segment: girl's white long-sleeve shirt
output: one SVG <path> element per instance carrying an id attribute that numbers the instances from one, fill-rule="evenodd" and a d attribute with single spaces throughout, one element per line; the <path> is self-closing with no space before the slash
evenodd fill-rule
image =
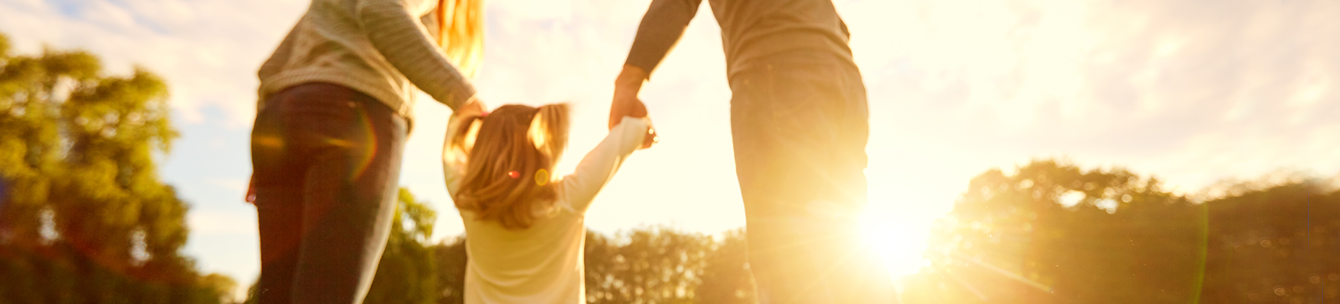
<path id="1" fill-rule="evenodd" d="M 620 124 L 613 128 L 604 140 L 583 158 L 573 173 L 556 181 L 558 198 L 548 216 L 539 218 L 528 229 L 508 230 L 496 221 L 477 221 L 471 211 L 460 211 L 467 235 L 466 248 L 468 259 L 465 282 L 465 303 L 585 303 L 583 251 L 585 231 L 584 214 L 596 195 L 613 176 L 624 160 L 642 144 L 649 126 L 645 119 L 625 117 Z M 454 198 L 465 166 L 448 155 L 443 155 L 445 178 L 449 192 Z M 464 127 L 453 117 L 448 127 L 448 143 L 456 129 Z"/>

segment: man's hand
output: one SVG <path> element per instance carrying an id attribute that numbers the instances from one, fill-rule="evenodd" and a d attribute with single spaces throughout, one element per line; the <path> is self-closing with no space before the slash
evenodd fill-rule
<path id="1" fill-rule="evenodd" d="M 639 91 L 642 84 L 647 78 L 647 72 L 637 66 L 625 65 L 623 70 L 615 81 L 615 90 L 610 110 L 609 122 L 608 127 L 611 129 L 620 123 L 623 117 L 628 116 L 638 118 L 642 118 L 648 115 L 646 107 L 637 97 Z"/>
<path id="2" fill-rule="evenodd" d="M 648 133 L 644 136 L 644 141 L 639 149 L 647 149 L 651 147 L 651 146 L 659 141 L 659 137 L 654 128 L 649 125 L 647 131 Z"/>

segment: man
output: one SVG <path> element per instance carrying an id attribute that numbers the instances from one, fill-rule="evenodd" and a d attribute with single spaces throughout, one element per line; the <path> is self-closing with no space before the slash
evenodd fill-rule
<path id="1" fill-rule="evenodd" d="M 733 92 L 731 114 L 736 169 L 746 210 L 750 267 L 756 278 L 759 303 L 892 303 L 892 281 L 859 244 L 854 219 L 865 203 L 866 181 L 863 173 L 867 160 L 865 149 L 868 133 L 868 110 L 863 82 L 848 46 L 849 33 L 830 0 L 708 0 L 721 28 L 730 85 Z M 641 23 L 623 70 L 617 79 L 610 117 L 611 128 L 624 116 L 644 116 L 647 109 L 636 97 L 641 86 L 683 33 L 703 0 L 653 0 Z"/>

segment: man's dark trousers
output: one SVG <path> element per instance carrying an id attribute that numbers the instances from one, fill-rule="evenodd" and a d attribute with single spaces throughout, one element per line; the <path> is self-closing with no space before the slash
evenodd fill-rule
<path id="1" fill-rule="evenodd" d="M 746 212 L 750 268 L 755 275 L 760 303 L 892 303 L 892 283 L 888 276 L 861 244 L 858 234 L 856 217 L 866 202 L 866 180 L 863 172 L 867 164 L 868 110 L 865 88 L 858 69 L 848 61 L 819 52 L 792 52 L 768 57 L 757 67 L 732 76 L 731 118 L 736 168 Z"/>

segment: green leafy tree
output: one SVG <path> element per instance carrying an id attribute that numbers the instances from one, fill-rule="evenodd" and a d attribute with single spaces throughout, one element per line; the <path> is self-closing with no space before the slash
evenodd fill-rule
<path id="1" fill-rule="evenodd" d="M 364 303 L 436 303 L 440 291 L 434 249 L 430 242 L 437 213 L 423 202 L 416 201 L 408 189 L 400 188 L 396 212 L 392 222 L 391 233 L 385 250 L 378 265 L 377 272 Z"/>
<path id="2" fill-rule="evenodd" d="M 1035 161 L 1009 176 L 996 169 L 975 177 L 949 216 L 938 222 L 927 256 L 934 265 L 906 279 L 904 302 L 913 303 L 1340 303 L 1340 254 L 1340 208 L 1340 193 L 1320 180 L 1297 178 L 1285 183 L 1251 182 L 1225 186 L 1226 191 L 1199 204 L 1164 190 L 1156 179 L 1139 177 L 1122 170 L 1085 170 L 1052 161 Z"/>
<path id="3" fill-rule="evenodd" d="M 1230 185 L 1224 196 L 1206 203 L 1209 207 L 1209 251 L 1202 297 L 1202 303 L 1340 303 L 1340 198 L 1340 192 L 1318 180 L 1296 178 L 1287 183 L 1252 182 Z"/>
<path id="4" fill-rule="evenodd" d="M 218 303 L 228 296 L 228 279 L 197 274 L 193 261 L 179 253 L 189 234 L 184 221 L 187 205 L 176 196 L 175 190 L 158 179 L 154 156 L 166 152 L 177 134 L 170 124 L 166 85 L 155 75 L 138 67 L 130 77 L 102 75 L 100 61 L 93 55 L 80 51 L 45 50 L 39 57 L 9 55 L 8 39 L 0 34 L 0 128 L 6 135 L 0 138 L 0 206 L 0 278 L 0 303 Z"/>
<path id="5" fill-rule="evenodd" d="M 437 273 L 440 290 L 438 294 L 437 304 L 455 304 L 464 303 L 464 292 L 465 276 L 468 259 L 466 249 L 465 239 L 463 235 L 455 238 L 450 244 L 444 243 L 437 245 L 435 249 L 437 268 Z"/>
<path id="6" fill-rule="evenodd" d="M 678 233 L 666 228 L 633 230 L 616 238 L 610 238 L 588 232 L 585 247 L 586 291 L 588 303 L 693 303 L 697 289 L 701 282 L 702 271 L 713 244 L 712 237 L 699 234 Z"/>
<path id="7" fill-rule="evenodd" d="M 1074 166 L 1050 161 L 1034 161 L 1011 176 L 994 169 L 975 177 L 949 216 L 938 222 L 927 255 L 934 266 L 909 278 L 904 299 L 910 303 L 1193 303 L 1197 300 L 1205 258 L 1206 228 L 1205 207 L 1162 189 L 1158 180 L 1140 177 L 1123 170 L 1082 170 Z"/>
<path id="8" fill-rule="evenodd" d="M 755 284 L 748 265 L 748 252 L 744 229 L 737 229 L 725 233 L 722 239 L 715 242 L 711 251 L 707 256 L 701 274 L 701 283 L 697 288 L 695 303 L 744 304 L 750 304 L 755 303 Z"/>

